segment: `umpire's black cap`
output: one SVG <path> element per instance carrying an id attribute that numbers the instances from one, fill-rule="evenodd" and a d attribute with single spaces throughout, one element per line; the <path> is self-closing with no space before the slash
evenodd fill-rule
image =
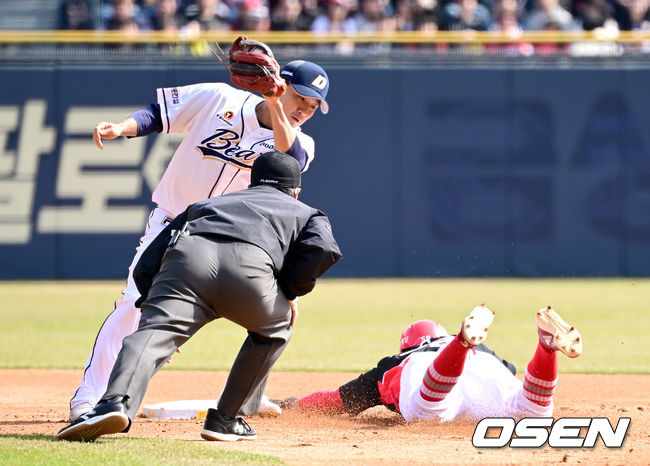
<path id="1" fill-rule="evenodd" d="M 273 186 L 279 188 L 297 188 L 301 186 L 301 172 L 299 164 L 296 159 L 280 151 L 274 151 L 262 154 L 256 158 L 252 166 L 250 186 L 267 185 Z"/>

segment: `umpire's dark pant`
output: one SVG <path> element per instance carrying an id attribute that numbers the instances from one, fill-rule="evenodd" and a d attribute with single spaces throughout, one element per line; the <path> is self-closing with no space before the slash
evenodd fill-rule
<path id="1" fill-rule="evenodd" d="M 227 416 L 255 414 L 258 410 L 270 369 L 281 354 L 292 335 L 290 305 L 274 279 L 272 260 L 265 251 L 251 244 L 194 235 L 181 237 L 176 245 L 167 249 L 158 274 L 155 278 L 147 299 L 141 307 L 142 315 L 138 330 L 123 340 L 123 344 L 110 377 L 107 390 L 101 399 L 106 400 L 116 396 L 125 396 L 128 415 L 132 420 L 137 413 L 150 379 L 166 362 L 174 352 L 203 326 L 215 319 L 223 317 L 247 329 L 248 335 L 237 356 L 218 404 L 219 410 Z"/>

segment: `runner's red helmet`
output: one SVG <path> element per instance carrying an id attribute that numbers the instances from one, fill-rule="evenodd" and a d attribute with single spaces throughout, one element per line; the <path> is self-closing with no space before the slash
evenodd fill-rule
<path id="1" fill-rule="evenodd" d="M 431 320 L 419 320 L 409 325 L 403 332 L 400 341 L 400 353 L 406 349 L 418 346 L 429 339 L 450 335 L 449 334 L 443 325 Z"/>

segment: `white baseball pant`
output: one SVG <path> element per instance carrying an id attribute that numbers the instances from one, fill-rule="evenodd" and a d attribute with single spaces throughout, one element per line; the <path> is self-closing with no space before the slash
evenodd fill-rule
<path id="1" fill-rule="evenodd" d="M 164 228 L 174 216 L 159 206 L 152 210 L 143 235 L 137 248 L 135 256 L 128 270 L 127 285 L 122 292 L 122 298 L 116 301 L 113 312 L 107 317 L 100 329 L 91 352 L 87 360 L 80 386 L 76 390 L 70 402 L 70 409 L 72 410 L 83 403 L 88 403 L 93 406 L 97 403 L 106 390 L 109 377 L 122 346 L 122 340 L 127 336 L 133 333 L 138 327 L 141 315 L 140 310 L 133 305 L 140 295 L 133 279 L 134 268 L 143 252 L 152 241 Z"/>

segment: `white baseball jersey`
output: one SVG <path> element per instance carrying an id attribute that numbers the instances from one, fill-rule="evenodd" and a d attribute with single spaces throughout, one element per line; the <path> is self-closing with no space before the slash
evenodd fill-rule
<path id="1" fill-rule="evenodd" d="M 275 150 L 273 131 L 260 126 L 254 109 L 264 99 L 249 92 L 234 88 L 224 83 L 205 83 L 179 87 L 157 89 L 157 97 L 160 107 L 164 133 L 187 133 L 178 147 L 152 197 L 153 201 L 175 217 L 191 203 L 247 188 L 250 182 L 250 171 L 254 160 L 262 153 Z M 305 172 L 314 156 L 314 140 L 296 128 L 300 144 L 307 153 Z"/>

